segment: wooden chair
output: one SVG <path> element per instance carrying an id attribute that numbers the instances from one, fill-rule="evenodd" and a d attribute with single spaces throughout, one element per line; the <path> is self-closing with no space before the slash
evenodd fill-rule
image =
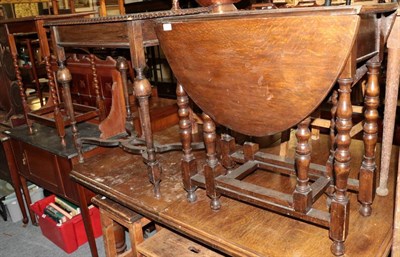
<path id="1" fill-rule="evenodd" d="M 182 162 L 183 183 L 189 201 L 194 202 L 196 198 L 195 191 L 197 187 L 205 188 L 213 210 L 221 209 L 220 196 L 225 195 L 266 209 L 325 227 L 329 229 L 329 236 L 333 241 L 331 250 L 334 255 L 344 255 L 344 244 L 348 231 L 349 208 L 348 189 L 358 191 L 358 198 L 361 203 L 361 214 L 369 216 L 373 199 L 374 149 L 377 137 L 376 130 L 378 91 L 377 79 L 380 65 L 378 58 L 370 60 L 366 67 L 369 75 L 366 92 L 367 101 L 366 108 L 367 112 L 365 136 L 366 152 L 360 172 L 360 180 L 349 179 L 351 155 L 349 150 L 352 112 L 350 96 L 352 83 L 357 79 L 354 43 L 360 30 L 375 23 L 374 19 L 359 23 L 366 13 L 378 16 L 382 13 L 389 13 L 387 21 L 393 21 L 393 12 L 396 6 L 392 4 L 377 4 L 364 7 L 343 6 L 327 10 L 323 8 L 295 8 L 291 9 L 230 12 L 223 15 L 207 15 L 157 20 L 156 29 L 160 44 L 175 75 L 180 84 L 177 89 L 182 144 L 184 148 Z M 339 85 L 337 105 L 335 112 L 335 132 L 330 158 L 326 166 L 311 164 L 310 130 L 311 114 L 332 90 L 337 79 Z M 239 147 L 232 136 L 224 134 L 220 137 L 220 158 L 217 152 L 215 122 L 240 133 L 251 136 L 263 136 L 275 134 L 297 125 L 297 143 L 294 161 L 263 153 L 257 144 L 249 142 Z M 191 147 L 188 95 L 203 111 L 203 130 L 206 149 L 206 163 L 203 170 L 199 172 Z M 250 177 L 263 171 L 272 171 L 297 178 L 289 193 L 265 187 Z M 325 192 L 331 201 L 328 210 L 315 209 L 314 204 Z M 360 52 L 375 55 L 375 32 L 371 32 L 372 42 Z"/>
<path id="2" fill-rule="evenodd" d="M 42 123 L 46 125 L 56 127 L 63 143 L 65 132 L 65 127 L 70 126 L 72 122 L 67 118 L 67 107 L 64 103 L 64 97 L 70 97 L 65 91 L 65 84 L 72 88 L 73 95 L 75 96 L 75 102 L 71 108 L 74 112 L 76 118 L 76 122 L 88 121 L 93 119 L 99 117 L 99 122 L 105 121 L 107 113 L 116 117 L 115 113 L 106 112 L 103 94 L 104 89 L 108 87 L 109 92 L 114 84 L 120 82 L 119 73 L 116 67 L 116 61 L 110 58 L 103 61 L 93 55 L 81 56 L 73 55 L 67 59 L 66 66 L 62 67 L 62 72 L 69 73 L 68 78 L 70 78 L 72 83 L 64 82 L 63 88 L 57 84 L 50 87 L 51 99 L 45 107 L 28 113 L 28 118 L 34 121 Z M 107 131 L 102 137 L 106 138 L 122 132 L 119 126 L 116 133 Z M 58 68 L 53 60 L 52 70 L 47 72 L 53 76 L 57 72 Z M 121 124 L 118 119 L 114 119 L 115 125 Z M 107 100 L 110 109 L 112 99 L 111 98 Z M 118 100 L 113 102 L 117 104 Z"/>

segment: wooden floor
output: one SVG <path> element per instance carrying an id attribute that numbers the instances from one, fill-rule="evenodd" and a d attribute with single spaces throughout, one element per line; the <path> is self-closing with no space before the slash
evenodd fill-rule
<path id="1" fill-rule="evenodd" d="M 221 198 L 222 208 L 218 211 L 212 211 L 209 206 L 209 200 L 202 189 L 197 190 L 198 201 L 194 203 L 188 203 L 182 185 L 180 173 L 181 152 L 166 153 L 158 156 L 163 168 L 161 187 L 162 199 L 154 199 L 152 192 L 152 187 L 148 181 L 146 167 L 139 156 L 130 155 L 117 148 L 113 148 L 101 155 L 96 156 L 75 167 L 72 173 L 72 177 L 92 190 L 118 202 L 145 216 L 217 249 L 228 255 L 239 256 L 267 256 L 276 257 L 289 256 L 293 257 L 308 256 L 332 256 L 330 251 L 331 241 L 328 236 L 328 230 L 320 227 L 290 218 L 237 201 L 225 197 Z M 354 193 L 350 193 L 351 203 L 351 210 L 349 234 L 346 243 L 346 256 L 387 256 L 390 249 L 392 229 L 394 172 L 397 161 L 398 148 L 394 147 L 390 173 L 389 196 L 385 197 L 376 196 L 371 217 L 362 217 L 358 212 L 359 204 Z M 287 192 L 293 188 L 295 179 L 267 172 L 256 172 L 247 179 L 256 183 L 266 185 Z M 312 161 L 324 165 L 328 153 L 326 136 L 322 135 L 319 141 L 312 141 L 313 152 Z M 352 162 L 352 177 L 357 177 L 357 169 L 360 165 L 361 161 L 363 145 L 360 140 L 353 140 L 351 144 Z M 173 127 L 155 135 L 155 139 L 162 143 L 178 141 L 178 127 Z M 325 199 L 319 199 L 318 208 L 326 209 L 327 204 Z M 279 153 L 279 144 L 266 150 L 271 153 Z M 289 156 L 293 156 L 294 150 L 293 135 L 290 144 Z M 196 156 L 203 156 L 199 151 Z"/>

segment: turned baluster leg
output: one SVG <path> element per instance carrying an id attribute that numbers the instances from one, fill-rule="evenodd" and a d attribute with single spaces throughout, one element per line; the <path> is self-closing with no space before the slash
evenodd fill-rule
<path id="1" fill-rule="evenodd" d="M 220 194 L 217 192 L 216 187 L 215 177 L 217 176 L 216 168 L 218 164 L 218 161 L 216 153 L 216 134 L 215 130 L 216 130 L 215 124 L 208 115 L 203 113 L 202 118 L 203 116 L 203 133 L 204 141 L 206 149 L 207 156 L 206 163 L 204 167 L 204 172 L 206 188 L 207 195 L 211 198 L 211 209 L 216 210 L 220 209 L 221 205 L 219 200 Z"/>
<path id="2" fill-rule="evenodd" d="M 196 201 L 197 197 L 195 193 L 196 188 L 193 184 L 191 178 L 193 175 L 197 174 L 197 166 L 195 158 L 192 152 L 191 143 L 192 139 L 191 128 L 192 124 L 190 118 L 189 99 L 182 85 L 178 83 L 176 89 L 177 99 L 177 103 L 179 108 L 178 112 L 179 118 L 180 136 L 182 145 L 183 155 L 181 162 L 182 176 L 184 188 L 187 192 L 187 198 L 190 203 Z"/>
<path id="3" fill-rule="evenodd" d="M 364 130 L 363 138 L 364 144 L 364 154 L 359 175 L 360 186 L 358 198 L 362 205 L 359 212 L 364 216 L 370 216 L 372 211 L 371 206 L 375 196 L 376 184 L 376 163 L 375 159 L 376 147 L 378 136 L 378 128 L 377 121 L 379 115 L 377 109 L 379 105 L 379 85 L 378 78 L 380 67 L 380 62 L 367 62 L 368 74 L 368 80 L 366 85 L 364 102 L 365 108 L 364 115 L 365 119 L 363 128 Z"/>
<path id="4" fill-rule="evenodd" d="M 14 37 L 11 35 L 9 37 L 10 45 L 10 49 L 13 61 L 13 63 L 16 75 L 17 82 L 18 88 L 19 86 L 20 95 L 23 107 L 24 117 L 28 127 L 29 134 L 33 134 L 32 122 L 30 121 L 28 117 L 28 113 L 30 112 L 30 109 L 28 105 L 27 98 L 25 94 L 25 90 L 23 84 L 21 74 L 18 63 L 18 55 L 17 51 Z"/>
<path id="5" fill-rule="evenodd" d="M 48 83 L 54 110 L 53 111 L 54 118 L 57 131 L 58 134 L 61 139 L 61 143 L 65 146 L 66 145 L 65 138 L 65 129 L 62 114 L 59 107 L 59 103 L 56 88 L 52 69 L 51 68 L 50 59 L 49 55 L 44 57 L 45 62 L 48 81 Z"/>
<path id="6" fill-rule="evenodd" d="M 350 131 L 352 127 L 352 109 L 350 97 L 352 79 L 338 79 L 340 88 L 339 91 L 339 98 L 337 107 L 336 128 L 337 129 L 335 158 L 334 163 L 334 171 L 335 191 L 333 195 L 330 212 L 330 229 L 329 231 L 330 237 L 333 241 L 331 249 L 332 253 L 337 256 L 344 254 L 344 242 L 348 234 L 350 203 L 347 194 L 347 183 L 350 171 L 350 163 L 351 157 L 349 147 L 351 142 Z"/>
<path id="7" fill-rule="evenodd" d="M 57 79 L 61 84 L 63 88 L 63 97 L 64 103 L 67 113 L 68 116 L 70 120 L 72 135 L 75 147 L 78 153 L 79 162 L 82 163 L 83 161 L 82 145 L 80 141 L 79 140 L 79 134 L 76 121 L 72 102 L 70 88 L 70 83 L 72 79 L 72 78 L 71 74 L 69 70 L 64 64 L 64 62 L 59 62 L 59 68 L 57 72 Z"/>
<path id="8" fill-rule="evenodd" d="M 299 212 L 305 213 L 311 208 L 312 202 L 312 192 L 311 188 L 309 184 L 309 179 L 308 175 L 311 158 L 311 148 L 308 142 L 310 138 L 311 134 L 309 128 L 311 121 L 310 116 L 299 123 L 296 133 L 297 143 L 296 149 L 295 164 L 297 178 L 297 182 L 295 190 L 293 194 L 293 199 L 294 209 Z"/>
<path id="9" fill-rule="evenodd" d="M 135 131 L 134 130 L 133 117 L 130 106 L 129 96 L 127 78 L 127 70 L 129 69 L 127 60 L 123 57 L 118 57 L 117 62 L 117 68 L 121 74 L 123 90 L 125 103 L 126 115 L 125 124 L 125 128 L 128 134 L 130 135 L 134 135 Z"/>
<path id="10" fill-rule="evenodd" d="M 337 107 L 338 99 L 338 93 L 335 89 L 332 93 L 331 100 L 332 104 L 331 111 L 330 132 L 329 134 L 330 152 L 326 165 L 326 169 L 327 175 L 328 176 L 332 178 L 333 176 L 333 167 L 335 151 L 336 147 L 335 143 L 336 131 L 335 126 L 336 128 L 336 123 L 335 123 Z M 334 190 L 333 180 L 331 185 L 330 187 L 327 191 L 328 195 L 330 195 L 331 196 Z"/>
<path id="11" fill-rule="evenodd" d="M 93 80 L 93 86 L 95 90 L 96 100 L 96 104 L 99 111 L 99 120 L 101 121 L 105 119 L 106 118 L 105 107 L 103 99 L 101 98 L 98 81 L 97 70 L 95 60 L 95 56 L 94 54 L 90 54 L 89 56 L 91 65 Z"/>
<path id="12" fill-rule="evenodd" d="M 149 107 L 149 98 L 151 94 L 151 84 L 144 76 L 142 68 L 137 68 L 136 73 L 137 75 L 134 84 L 134 89 L 136 97 L 139 103 L 139 109 L 141 121 L 143 128 L 143 133 L 145 138 L 147 151 L 147 158 L 146 162 L 148 166 L 148 173 L 150 181 L 154 186 L 154 194 L 157 199 L 161 196 L 160 190 L 161 172 L 161 168 L 159 163 L 156 157 L 151 126 Z"/>

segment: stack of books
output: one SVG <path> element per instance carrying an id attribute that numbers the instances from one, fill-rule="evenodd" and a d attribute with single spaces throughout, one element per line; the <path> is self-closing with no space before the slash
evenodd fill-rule
<path id="1" fill-rule="evenodd" d="M 80 214 L 81 213 L 80 208 L 76 205 L 68 201 L 57 196 L 55 196 L 55 202 L 52 202 L 47 205 L 44 210 L 44 214 L 51 218 L 52 219 L 59 224 L 62 224 L 67 221 L 71 219 L 75 216 Z"/>

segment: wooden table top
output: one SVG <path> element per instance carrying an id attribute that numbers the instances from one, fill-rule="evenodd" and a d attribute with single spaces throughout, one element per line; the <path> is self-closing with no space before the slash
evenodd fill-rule
<path id="1" fill-rule="evenodd" d="M 85 163 L 76 165 L 71 173 L 72 178 L 97 193 L 104 195 L 145 216 L 233 256 L 331 256 L 330 248 L 331 242 L 328 236 L 328 230 L 317 226 L 296 220 L 234 200 L 225 197 L 221 197 L 222 208 L 218 211 L 212 211 L 209 206 L 210 202 L 202 188 L 197 190 L 198 201 L 194 203 L 187 202 L 180 175 L 181 152 L 170 152 L 158 156 L 163 169 L 161 185 L 161 199 L 153 198 L 152 185 L 148 182 L 147 169 L 140 156 L 131 155 L 118 148 L 113 148 L 102 154 L 86 159 Z M 389 197 L 376 197 L 374 202 L 372 216 L 366 218 L 361 216 L 358 212 L 359 205 L 356 194 L 350 192 L 351 210 L 349 235 L 346 241 L 346 256 L 387 256 L 391 243 L 393 212 L 393 174 L 396 160 L 392 159 L 390 174 Z M 249 179 L 283 191 L 291 190 L 295 184 L 295 179 L 267 172 L 260 173 L 255 172 Z M 325 162 L 328 153 L 327 148 L 327 137 L 321 134 L 321 140 L 312 142 L 313 152 L 312 161 L 321 164 Z M 351 146 L 353 166 L 351 177 L 357 177 L 356 168 L 361 163 L 362 151 L 362 141 L 353 140 Z M 160 133 L 156 133 L 154 139 L 162 143 L 178 141 L 178 127 L 173 127 Z M 279 150 L 279 144 L 264 151 L 277 154 Z M 294 154 L 294 140 L 291 136 L 289 156 Z M 326 208 L 326 202 L 322 199 L 318 204 L 319 208 Z M 198 152 L 196 156 L 201 157 L 202 153 Z M 200 159 L 197 165 L 202 165 Z"/>

